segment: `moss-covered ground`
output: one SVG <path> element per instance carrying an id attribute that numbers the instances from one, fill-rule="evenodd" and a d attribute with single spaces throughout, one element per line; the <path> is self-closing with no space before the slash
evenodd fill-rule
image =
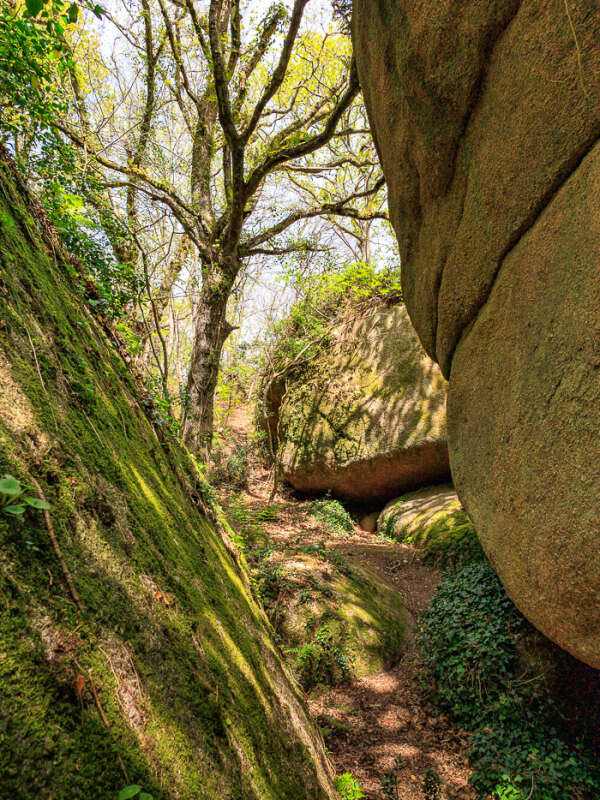
<path id="1" fill-rule="evenodd" d="M 369 569 L 352 564 L 337 552 L 314 544 L 277 551 L 263 558 L 255 572 L 260 592 L 264 595 L 267 612 L 300 680 L 306 689 L 319 683 L 332 685 L 374 673 L 396 662 L 401 654 L 407 630 L 407 617 L 397 593 Z"/>
<path id="2" fill-rule="evenodd" d="M 80 609 L 68 587 L 42 512 L 29 508 L 23 522 L 0 514 L 0 797 L 52 799 L 113 798 L 126 784 L 137 783 L 157 798 L 288 800 L 333 797 L 322 745 L 308 718 L 301 696 L 275 649 L 266 616 L 248 592 L 243 562 L 233 558 L 225 540 L 192 501 L 199 484 L 191 461 L 151 425 L 129 370 L 83 302 L 84 283 L 62 253 L 45 244 L 7 164 L 0 162 L 0 474 L 10 473 L 26 484 L 34 477 L 51 503 L 50 522 L 80 600 Z"/>

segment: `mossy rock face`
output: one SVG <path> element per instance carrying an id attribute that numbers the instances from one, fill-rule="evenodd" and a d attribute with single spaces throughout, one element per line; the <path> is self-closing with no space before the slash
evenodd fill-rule
<path id="1" fill-rule="evenodd" d="M 404 542 L 413 544 L 424 559 L 446 568 L 485 558 L 473 525 L 451 485 L 429 487 L 407 494 L 388 503 L 379 516 L 376 528 L 380 534 Z"/>
<path id="2" fill-rule="evenodd" d="M 256 572 L 266 600 L 268 614 L 296 673 L 306 688 L 319 683 L 331 685 L 376 672 L 397 660 L 401 653 L 407 629 L 407 617 L 397 592 L 367 568 L 350 565 L 339 553 L 314 546 L 273 554 Z"/>
<path id="3" fill-rule="evenodd" d="M 290 672 L 277 655 L 268 621 L 249 593 L 244 565 L 232 557 L 225 529 L 221 536 L 190 499 L 187 488 L 196 486 L 193 463 L 167 438 L 160 442 L 144 413 L 128 369 L 83 304 L 78 275 L 58 248 L 50 253 L 32 217 L 35 213 L 6 161 L 0 162 L 0 474 L 10 473 L 26 484 L 35 477 L 51 504 L 50 521 L 82 605 L 78 610 L 52 545 L 42 513 L 29 508 L 22 523 L 0 512 L 0 797 L 65 799 L 115 798 L 122 787 L 137 782 L 156 799 L 263 800 L 330 798 L 334 796 L 324 752 Z"/>
<path id="4" fill-rule="evenodd" d="M 388 500 L 400 491 L 447 478 L 449 474 L 445 422 L 446 384 L 437 366 L 425 355 L 403 305 L 372 312 L 359 320 L 340 325 L 335 331 L 329 346 L 289 383 L 279 410 L 279 460 L 285 479 L 296 488 L 305 491 L 329 491 L 335 496 L 350 500 Z"/>
<path id="5" fill-rule="evenodd" d="M 598 330 L 600 239 L 600 10 L 592 0 L 556 4 L 540 0 L 472 0 L 459 4 L 444 0 L 419 5 L 405 0 L 354 0 L 353 39 L 361 85 L 388 186 L 390 214 L 400 244 L 404 297 L 424 347 L 450 378 L 448 398 L 448 441 L 454 484 L 475 525 L 484 548 L 512 601 L 541 632 L 580 659 L 600 669 L 600 418 L 594 410 L 600 403 Z"/>

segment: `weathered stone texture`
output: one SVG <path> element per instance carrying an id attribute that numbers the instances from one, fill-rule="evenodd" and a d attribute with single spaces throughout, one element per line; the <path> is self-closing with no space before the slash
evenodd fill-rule
<path id="1" fill-rule="evenodd" d="M 487 0 L 438 0 L 416 3 L 405 0 L 355 0 L 354 39 L 360 78 L 389 189 L 390 210 L 403 258 L 403 286 L 409 313 L 425 347 L 450 378 L 448 406 L 449 449 L 454 481 L 486 550 L 513 600 L 541 631 L 583 660 L 600 668 L 600 424 L 597 411 L 600 394 L 600 287 L 600 9 L 594 0 Z"/>

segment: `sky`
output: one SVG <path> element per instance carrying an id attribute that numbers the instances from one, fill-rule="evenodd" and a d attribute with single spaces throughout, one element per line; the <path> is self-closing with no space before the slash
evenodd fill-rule
<path id="1" fill-rule="evenodd" d="M 244 306 L 246 310 L 244 317 L 237 321 L 241 326 L 241 339 L 251 340 L 261 335 L 275 308 L 278 314 L 284 314 L 293 299 L 293 295 L 280 278 L 288 260 L 270 258 L 261 263 L 261 270 L 251 270 L 255 275 L 245 282 Z M 330 0 L 309 0 L 304 17 L 304 25 L 314 29 L 326 31 L 331 26 L 332 12 Z M 110 21 L 106 20 L 100 24 L 101 32 L 99 38 L 102 52 L 107 61 L 129 48 L 121 33 L 117 31 Z M 243 14 L 242 19 L 248 21 L 262 19 L 267 11 L 274 3 L 270 0 L 243 0 L 242 5 Z M 391 253 L 393 246 L 391 237 L 379 234 L 380 247 L 375 243 L 375 249 L 378 261 L 385 263 L 389 252 L 391 257 L 397 258 L 397 253 Z M 127 26 L 128 14 L 123 12 L 124 8 L 132 9 L 132 5 L 120 0 L 107 0 L 105 7 Z M 351 259 L 350 252 L 337 242 L 340 262 Z M 196 4 L 199 9 L 208 10 L 208 0 L 197 0 Z M 187 284 L 186 276 L 182 275 L 180 292 L 186 291 L 183 286 Z M 254 30 L 250 26 L 245 31 L 248 38 L 253 38 Z M 291 0 L 287 0 L 286 5 L 290 10 L 292 6 Z M 330 235 L 331 242 L 335 242 L 335 237 Z"/>

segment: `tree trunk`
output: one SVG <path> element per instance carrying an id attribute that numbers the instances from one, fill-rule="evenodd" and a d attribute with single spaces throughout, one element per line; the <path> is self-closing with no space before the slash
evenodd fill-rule
<path id="1" fill-rule="evenodd" d="M 186 392 L 186 406 L 183 425 L 183 434 L 184 442 L 191 452 L 205 460 L 209 459 L 213 432 L 214 397 L 218 379 L 220 361 L 223 345 L 233 328 L 226 319 L 227 304 L 232 283 L 221 275 L 215 278 L 204 276 L 195 321 L 194 339 Z"/>

